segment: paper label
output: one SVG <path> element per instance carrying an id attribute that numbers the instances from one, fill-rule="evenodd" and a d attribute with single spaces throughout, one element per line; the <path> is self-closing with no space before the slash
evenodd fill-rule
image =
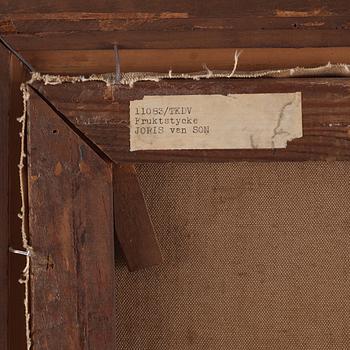
<path id="1" fill-rule="evenodd" d="M 294 93 L 241 94 L 219 95 L 183 95 L 161 96 L 146 96 L 141 100 L 130 101 L 130 151 L 144 150 L 219 149 L 262 149 L 285 148 L 288 141 L 302 137 L 302 119 L 301 92 Z"/>

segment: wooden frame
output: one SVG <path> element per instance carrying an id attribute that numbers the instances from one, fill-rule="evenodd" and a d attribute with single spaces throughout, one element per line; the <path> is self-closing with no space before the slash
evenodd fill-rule
<path id="1" fill-rule="evenodd" d="M 347 95 L 349 81 L 344 78 L 225 80 L 138 82 L 132 90 L 127 86 L 107 86 L 101 82 L 93 82 L 47 86 L 35 81 L 30 87 L 29 116 L 29 193 L 31 202 L 29 241 L 33 248 L 31 275 L 32 292 L 30 296 L 32 309 L 31 332 L 34 348 L 109 348 L 113 338 L 112 324 L 113 316 L 111 286 L 113 282 L 113 224 L 118 230 L 118 238 L 131 270 L 161 263 L 161 256 L 135 174 L 134 162 L 169 162 L 266 161 L 349 160 L 349 123 L 350 101 Z M 284 3 L 268 0 L 261 6 L 247 0 L 200 2 L 181 0 L 177 1 L 145 2 L 107 0 L 102 2 L 70 1 L 15 0 L 3 3 L 0 18 L 0 37 L 38 72 L 68 74 L 104 73 L 115 71 L 115 43 L 120 49 L 121 71 L 184 72 L 202 70 L 205 63 L 209 69 L 232 69 L 235 50 L 245 49 L 239 60 L 239 70 L 279 69 L 300 66 L 308 67 L 349 61 L 349 6 L 346 0 L 329 1 L 323 4 L 298 0 Z M 266 150 L 129 152 L 128 102 L 148 94 L 226 93 L 231 91 L 244 93 L 303 91 L 304 137 L 289 143 L 286 150 Z M 18 170 L 19 147 L 17 118 L 22 115 L 22 97 L 18 86 L 27 79 L 27 71 L 12 53 L 0 46 L 0 198 L 0 285 L 0 348 L 23 348 L 25 341 L 23 303 L 23 287 L 17 283 L 24 265 L 24 257 L 8 253 L 8 247 L 21 248 L 20 221 L 17 216 L 20 205 Z M 101 192 L 97 208 L 90 206 L 91 185 Z M 80 220 L 98 215 L 101 221 Z M 72 157 L 68 158 L 68 144 L 73 150 Z M 52 193 L 60 192 L 60 202 Z M 95 171 L 98 177 L 91 177 L 91 171 Z M 133 220 L 136 211 L 139 220 Z M 123 222 L 117 220 L 122 214 Z"/>
<path id="2" fill-rule="evenodd" d="M 133 87 L 118 85 L 108 86 L 102 82 L 91 82 L 57 85 L 46 85 L 37 81 L 31 84 L 28 106 L 29 224 L 29 240 L 34 252 L 31 265 L 31 305 L 32 311 L 31 332 L 34 349 L 85 348 L 109 348 L 114 338 L 113 284 L 114 280 L 113 207 L 116 215 L 123 215 L 124 225 L 132 224 L 132 213 L 124 209 L 128 204 L 139 211 L 141 219 L 129 231 L 121 226 L 118 237 L 131 269 L 162 262 L 145 210 L 142 206 L 142 194 L 135 181 L 135 170 L 129 162 L 212 162 L 249 160 L 254 161 L 349 160 L 349 128 L 350 102 L 347 91 L 350 87 L 350 80 L 342 78 L 302 78 L 296 79 L 265 79 L 251 80 L 217 79 L 197 81 L 187 80 L 165 80 L 158 82 L 139 82 Z M 285 150 L 234 150 L 129 152 L 129 100 L 141 98 L 145 95 L 172 94 L 226 94 L 233 91 L 240 93 L 267 92 L 290 92 L 301 91 L 303 95 L 303 123 L 304 137 L 290 142 Z M 147 228 L 147 235 L 137 238 L 137 232 L 140 227 Z M 127 245 L 127 233 L 136 237 L 134 245 Z"/>
<path id="3" fill-rule="evenodd" d="M 349 46 L 349 9 L 345 0 L 335 0 L 322 3 L 314 1 L 307 2 L 300 0 L 284 3 L 277 3 L 271 0 L 266 0 L 263 7 L 253 1 L 238 0 L 234 2 L 223 0 L 200 2 L 184 0 L 175 1 L 165 0 L 158 2 L 136 2 L 129 0 L 118 2 L 110 0 L 92 4 L 79 0 L 74 2 L 64 1 L 55 4 L 30 0 L 19 0 L 3 4 L 0 20 L 0 29 L 5 38 L 17 51 L 36 50 L 63 50 L 112 49 L 115 42 L 125 49 L 144 49 L 151 48 L 174 49 L 178 48 L 277 47 L 318 47 L 335 46 L 342 47 Z"/>

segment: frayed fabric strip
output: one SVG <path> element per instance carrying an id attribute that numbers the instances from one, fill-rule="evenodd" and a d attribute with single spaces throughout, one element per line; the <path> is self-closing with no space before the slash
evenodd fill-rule
<path id="1" fill-rule="evenodd" d="M 23 115 L 18 120 L 21 124 L 20 140 L 21 146 L 21 150 L 18 168 L 19 168 L 20 189 L 21 195 L 21 210 L 18 215 L 22 222 L 21 227 L 22 235 L 23 247 L 26 253 L 26 263 L 25 267 L 23 271 L 22 277 L 18 282 L 25 285 L 25 295 L 24 299 L 25 313 L 26 330 L 27 350 L 30 350 L 32 345 L 30 329 L 30 320 L 29 297 L 30 266 L 30 259 L 33 254 L 32 249 L 28 242 L 28 238 L 26 230 L 26 218 L 27 212 L 25 196 L 26 196 L 26 188 L 25 173 L 24 169 L 25 165 L 25 156 L 26 158 L 25 149 L 26 118 L 27 110 L 27 102 L 29 98 L 28 85 L 22 84 L 21 88 L 23 95 Z M 12 251 L 15 253 L 17 251 Z"/>
<path id="2" fill-rule="evenodd" d="M 236 53 L 234 65 L 232 71 L 226 71 L 210 70 L 205 64 L 203 66 L 205 70 L 201 72 L 185 73 L 175 73 L 171 70 L 165 73 L 137 72 L 122 73 L 121 76 L 120 84 L 132 86 L 137 82 L 142 81 L 151 81 L 158 82 L 165 79 L 192 79 L 194 80 L 220 78 L 229 79 L 245 79 L 270 77 L 273 78 L 303 77 L 331 76 L 344 77 L 350 77 L 350 65 L 346 64 L 333 64 L 329 63 L 323 66 L 311 68 L 297 67 L 288 69 L 249 71 L 237 71 L 239 53 Z M 104 82 L 109 86 L 115 84 L 115 74 L 95 74 L 88 76 L 68 76 L 33 73 L 31 78 L 28 82 L 29 84 L 39 80 L 46 85 L 55 85 L 65 83 L 78 83 L 92 81 L 100 81 Z"/>

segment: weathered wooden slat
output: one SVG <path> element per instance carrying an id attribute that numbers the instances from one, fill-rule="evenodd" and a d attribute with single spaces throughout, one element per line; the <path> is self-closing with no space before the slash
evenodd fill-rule
<path id="1" fill-rule="evenodd" d="M 20 89 L 21 84 L 29 80 L 30 75 L 25 66 L 11 53 L 9 70 L 11 78 L 10 98 L 9 129 L 9 221 L 9 245 L 16 249 L 23 249 L 21 229 L 21 220 L 18 216 L 22 205 L 21 198 L 18 165 L 20 157 L 21 148 L 20 134 L 22 126 L 17 120 L 23 115 L 23 95 Z M 10 349 L 26 349 L 25 310 L 24 304 L 25 292 L 24 284 L 19 283 L 26 261 L 25 257 L 17 254 L 9 254 L 9 307 L 8 317 L 9 339 Z"/>
<path id="2" fill-rule="evenodd" d="M 0 22 L 0 32 L 17 50 L 110 49 L 116 41 L 122 49 L 161 48 L 268 47 L 312 47 L 349 46 L 349 33 L 350 11 L 346 0 L 322 1 L 315 1 L 290 0 L 282 2 L 271 0 L 265 1 L 263 5 L 258 0 L 249 0 L 229 1 L 225 0 L 197 1 L 182 0 L 176 2 L 167 0 L 151 2 L 131 1 L 105 1 L 101 2 L 81 1 L 61 1 L 55 4 L 44 1 L 19 1 L 5 2 L 1 9 Z"/>
<path id="3" fill-rule="evenodd" d="M 113 206 L 112 172 L 111 165 L 103 160 L 78 136 L 61 119 L 35 92 L 31 90 L 29 104 L 28 135 L 29 187 L 29 236 L 33 251 L 31 262 L 31 307 L 33 311 L 31 318 L 31 334 L 34 349 L 106 349 L 113 348 L 114 332 L 114 273 Z"/>
<path id="4" fill-rule="evenodd" d="M 239 12 L 243 14 L 258 15 L 262 15 L 273 14 L 277 17 L 297 17 L 305 18 L 317 16 L 321 18 L 349 13 L 347 6 L 346 0 L 325 0 L 321 3 L 313 0 L 304 3 L 302 0 L 291 0 L 281 1 L 268 0 L 264 2 L 264 6 L 259 6 L 260 2 L 255 0 L 241 0 L 237 1 L 217 0 L 212 0 L 207 2 L 201 2 L 199 6 L 196 9 L 196 14 L 199 15 L 213 17 L 225 17 L 225 15 Z"/>
<path id="5" fill-rule="evenodd" d="M 142 71 L 159 72 L 167 72 L 170 68 L 174 72 L 190 72 L 202 70 L 205 63 L 210 69 L 229 70 L 233 67 L 235 48 L 202 49 L 134 50 L 119 50 L 120 59 L 122 72 L 138 72 Z M 350 62 L 350 47 L 335 48 L 302 48 L 298 49 L 288 48 L 245 48 L 239 58 L 238 70 L 245 71 L 299 67 L 315 67 L 327 64 L 328 62 L 337 63 L 345 63 Z M 115 71 L 115 55 L 114 50 L 75 50 L 41 51 L 23 51 L 22 55 L 36 70 L 42 73 L 61 74 L 76 74 L 109 73 Z"/>
<path id="6" fill-rule="evenodd" d="M 114 218 L 117 237 L 127 262 L 130 271 L 134 271 L 140 269 L 160 264 L 162 261 L 162 257 L 151 221 L 137 176 L 135 168 L 133 164 L 124 164 L 113 166 L 114 192 Z"/>
<path id="7" fill-rule="evenodd" d="M 3 34 L 32 34 L 66 32 L 86 32 L 101 31 L 105 32 L 122 31 L 183 31 L 220 30 L 224 32 L 225 30 L 236 29 L 240 31 L 247 30 L 276 30 L 291 29 L 295 30 L 306 29 L 315 31 L 329 29 L 335 30 L 342 29 L 349 29 L 349 17 L 345 14 L 337 16 L 319 17 L 315 16 L 311 17 L 305 16 L 276 16 L 271 15 L 259 16 L 244 15 L 238 16 L 231 16 L 226 18 L 214 17 L 191 17 L 186 13 L 160 13 L 156 14 L 150 13 L 78 13 L 74 12 L 72 13 L 61 13 L 13 14 L 0 17 L 0 28 Z"/>
<path id="8" fill-rule="evenodd" d="M 0 199 L 0 224 L 1 228 L 0 241 L 0 349 L 21 349 L 26 347 L 25 327 L 24 298 L 24 287 L 17 282 L 22 276 L 25 260 L 23 256 L 8 253 L 9 246 L 19 249 L 22 248 L 21 222 L 18 216 L 21 206 L 21 200 L 19 188 L 19 179 L 18 164 L 20 156 L 20 142 L 19 133 L 21 127 L 17 120 L 23 113 L 23 102 L 20 86 L 28 77 L 28 72 L 18 59 L 0 44 Z"/>
<path id="9" fill-rule="evenodd" d="M 0 46 L 0 199 L 0 224 L 1 228 L 0 239 L 0 321 L 0 349 L 7 349 L 7 324 L 8 302 L 8 252 L 9 230 L 8 224 L 9 218 L 8 202 L 9 194 L 8 171 L 8 164 L 9 160 L 8 155 L 9 129 L 9 120 L 8 116 L 9 108 L 10 82 L 10 71 L 9 67 L 10 63 L 10 54 L 4 47 Z"/>
<path id="10" fill-rule="evenodd" d="M 185 0 L 182 4 L 154 4 L 145 6 L 141 4 L 131 7 L 129 2 L 123 5 L 117 4 L 94 6 L 88 4 L 60 5 L 59 13 L 54 13 L 54 9 L 48 8 L 39 3 L 25 11 L 25 4 L 21 12 L 10 6 L 4 10 L 0 22 L 1 33 L 6 35 L 6 39 L 19 50 L 32 49 L 110 49 L 116 41 L 123 48 L 164 48 L 197 47 L 225 47 L 236 46 L 243 47 L 334 46 L 348 46 L 347 36 L 350 13 L 344 1 L 328 3 L 321 7 L 313 3 L 296 2 L 284 4 L 279 7 L 272 1 L 263 6 L 257 6 L 254 1 L 229 2 L 225 1 L 213 1 L 195 5 Z M 112 10 L 117 5 L 118 10 Z"/>
<path id="11" fill-rule="evenodd" d="M 29 13 L 33 14 L 42 13 L 53 13 L 57 12 L 61 13 L 68 12 L 82 12 L 87 14 L 91 13 L 97 13 L 108 12 L 112 13 L 117 12 L 142 12 L 153 13 L 194 12 L 196 5 L 194 1 L 186 0 L 182 0 L 175 2 L 171 0 L 154 1 L 150 2 L 129 0 L 123 1 L 106 0 L 102 2 L 97 2 L 89 0 L 86 1 L 82 0 L 75 1 L 63 0 L 58 3 L 48 3 L 44 0 L 35 0 L 31 1 L 21 0 L 16 0 L 15 2 L 6 1 L 1 8 L 1 12 L 6 14 L 13 13 Z"/>
<path id="12" fill-rule="evenodd" d="M 78 0 L 73 2 L 69 0 L 63 0 L 58 3 L 48 3 L 44 0 L 19 0 L 15 1 L 8 1 L 2 8 L 2 13 L 26 13 L 30 14 L 63 12 L 104 13 L 142 12 L 151 13 L 185 12 L 191 15 L 204 15 L 210 17 L 227 17 L 227 15 L 262 15 L 275 14 L 279 16 L 309 17 L 312 16 L 332 16 L 341 15 L 349 12 L 348 4 L 346 0 L 326 0 L 321 3 L 315 1 L 289 0 L 268 0 L 264 1 L 264 6 L 258 6 L 257 0 L 240 0 L 236 1 L 218 0 L 213 0 L 205 2 L 200 1 L 182 0 L 175 2 L 171 0 L 155 1 L 130 0 L 120 1 L 107 0 L 102 2 Z"/>
<path id="13" fill-rule="evenodd" d="M 101 82 L 77 83 L 52 86 L 39 83 L 33 85 L 82 132 L 114 161 L 135 162 L 155 161 L 166 162 L 204 162 L 208 161 L 212 162 L 236 160 L 292 161 L 297 160 L 350 160 L 350 98 L 348 92 L 350 88 L 350 80 L 343 78 L 292 78 L 288 79 L 204 79 L 200 81 L 190 80 L 165 80 L 158 82 L 138 82 L 132 87 L 119 85 L 107 86 Z M 303 137 L 289 142 L 286 149 L 272 150 L 227 150 L 163 151 L 129 151 L 129 104 L 131 100 L 141 99 L 146 95 L 218 94 L 239 93 L 270 93 L 293 92 L 302 91 L 303 121 Z"/>
<path id="14" fill-rule="evenodd" d="M 79 19 L 79 13 L 84 13 L 86 17 L 91 14 L 100 13 L 130 13 L 132 12 L 156 14 L 161 13 L 185 13 L 189 16 L 226 17 L 229 15 L 235 16 L 244 15 L 260 16 L 267 15 L 275 15 L 278 17 L 310 17 L 315 16 L 324 17 L 342 15 L 349 13 L 348 4 L 346 0 L 323 0 L 321 5 L 318 1 L 287 0 L 282 2 L 277 2 L 273 0 L 266 0 L 263 7 L 257 0 L 238 0 L 233 2 L 225 0 L 212 0 L 207 2 L 186 0 L 180 0 L 176 2 L 169 0 L 147 2 L 130 0 L 120 1 L 106 0 L 102 2 L 98 2 L 79 0 L 73 2 L 69 0 L 63 0 L 58 3 L 48 3 L 44 0 L 18 0 L 14 2 L 8 1 L 2 5 L 1 12 L 4 14 L 33 14 L 34 16 L 40 13 L 72 13 L 70 17 L 74 18 L 74 12 L 77 12 L 77 19 Z"/>
<path id="15" fill-rule="evenodd" d="M 91 49 L 111 49 L 116 42 L 122 49 L 150 49 L 159 48 L 163 49 L 186 48 L 218 48 L 237 47 L 241 48 L 284 47 L 294 47 L 298 48 L 307 47 L 339 47 L 350 46 L 350 30 L 346 29 L 332 30 L 309 30 L 305 29 L 295 30 L 291 29 L 279 30 L 241 30 L 232 28 L 225 30 L 215 29 L 211 30 L 207 29 L 191 31 L 159 31 L 155 29 L 151 31 L 120 31 L 106 32 L 102 31 L 80 32 L 72 32 L 28 34 L 8 34 L 3 37 L 17 50 L 49 50 L 78 49 L 82 50 Z"/>

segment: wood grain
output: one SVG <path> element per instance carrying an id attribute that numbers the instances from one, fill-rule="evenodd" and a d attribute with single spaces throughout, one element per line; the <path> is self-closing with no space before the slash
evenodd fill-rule
<path id="1" fill-rule="evenodd" d="M 20 154 L 20 140 L 19 136 L 20 126 L 17 120 L 23 113 L 23 104 L 20 86 L 28 77 L 28 73 L 23 65 L 4 47 L 0 45 L 0 199 L 0 224 L 1 228 L 0 241 L 0 349 L 22 349 L 26 348 L 24 305 L 24 287 L 17 282 L 22 276 L 25 261 L 24 257 L 8 253 L 9 246 L 22 250 L 21 222 L 18 216 L 21 206 L 21 201 L 19 187 L 19 180 L 18 165 Z"/>
<path id="2" fill-rule="evenodd" d="M 10 63 L 10 54 L 4 47 L 0 46 L 0 199 L 0 224 L 1 228 L 0 235 L 0 317 L 0 349 L 7 349 L 7 341 L 8 337 L 7 332 L 8 296 L 8 253 L 9 231 L 8 223 L 9 219 L 8 201 L 9 195 L 8 170 L 9 163 L 8 153 L 9 131 L 9 111 L 10 71 L 9 67 Z"/>
<path id="3" fill-rule="evenodd" d="M 94 82 L 58 85 L 52 86 L 35 83 L 34 86 L 83 133 L 115 162 L 217 162 L 239 160 L 283 161 L 324 160 L 350 160 L 350 99 L 349 95 L 350 83 L 349 79 L 341 78 L 290 78 L 288 79 L 205 79 L 200 81 L 188 80 L 163 80 L 159 82 L 138 82 L 133 87 L 117 85 L 107 87 L 104 83 Z M 129 104 L 131 100 L 141 99 L 146 95 L 226 94 L 231 93 L 270 93 L 293 92 L 302 91 L 303 121 L 303 137 L 289 142 L 286 149 L 266 150 L 227 150 L 161 151 L 129 151 Z"/>
<path id="4" fill-rule="evenodd" d="M 227 14 L 254 15 L 262 15 L 273 14 L 277 11 L 287 16 L 298 16 L 309 17 L 313 15 L 326 16 L 334 16 L 349 13 L 348 3 L 344 0 L 325 0 L 321 3 L 314 1 L 304 2 L 300 0 L 287 0 L 281 3 L 271 0 L 264 1 L 264 6 L 257 6 L 259 3 L 255 0 L 238 0 L 234 2 L 223 0 L 212 0 L 207 2 L 186 0 L 180 0 L 175 2 L 171 0 L 154 1 L 150 2 L 130 0 L 121 1 L 107 0 L 101 2 L 97 2 L 90 0 L 78 0 L 73 2 L 69 0 L 63 0 L 58 3 L 48 3 L 44 0 L 18 0 L 14 2 L 7 1 L 3 2 L 2 13 L 29 13 L 33 14 L 38 13 L 72 12 L 101 13 L 146 12 L 146 13 L 185 12 L 191 15 L 201 14 L 210 17 L 218 17 L 227 16 Z"/>
<path id="5" fill-rule="evenodd" d="M 271 47 L 310 47 L 349 46 L 349 27 L 350 11 L 346 0 L 311 1 L 289 0 L 282 3 L 271 0 L 265 1 L 263 5 L 258 0 L 239 0 L 234 2 L 225 0 L 197 1 L 183 0 L 175 2 L 167 0 L 163 1 L 144 2 L 131 0 L 94 2 L 90 1 L 61 1 L 56 4 L 43 1 L 29 1 L 19 0 L 11 2 L 7 1 L 1 6 L 0 25 L 0 32 L 10 44 L 18 50 L 112 49 L 114 43 L 118 43 L 120 47 L 131 49 L 148 48 Z"/>
<path id="6" fill-rule="evenodd" d="M 41 34 L 9 34 L 3 37 L 18 51 L 31 50 L 71 50 L 78 49 L 82 50 L 97 49 L 112 49 L 116 42 L 122 49 L 152 49 L 156 48 L 165 49 L 190 48 L 226 48 L 230 47 L 247 48 L 264 48 L 269 47 L 276 48 L 281 47 L 285 48 L 292 47 L 298 48 L 307 47 L 341 47 L 350 46 L 349 30 L 345 29 L 333 30 L 282 29 L 270 30 L 248 30 L 244 31 L 237 29 L 206 29 L 190 31 L 159 31 L 155 29 L 151 31 L 121 31 L 105 32 L 101 31 L 81 32 L 57 32 Z"/>
<path id="7" fill-rule="evenodd" d="M 232 70 L 236 48 L 215 48 L 213 49 L 169 49 L 119 50 L 121 72 L 138 72 L 142 71 L 157 72 L 165 72 L 170 69 L 174 72 L 191 72 L 203 70 L 204 63 L 211 69 L 222 70 Z M 245 71 L 302 67 L 315 67 L 324 65 L 329 62 L 336 63 L 350 63 L 350 47 L 333 47 L 331 48 L 255 48 L 244 48 L 239 58 L 238 70 Z M 109 73 L 115 71 L 115 55 L 114 50 L 69 50 L 47 51 L 24 51 L 20 53 L 38 72 L 56 74 L 80 74 Z"/>
<path id="8" fill-rule="evenodd" d="M 34 349 L 109 349 L 114 347 L 114 263 L 112 166 L 103 160 L 63 122 L 61 118 L 32 90 L 29 102 L 28 136 L 29 188 L 29 229 L 30 241 L 34 254 L 31 260 L 31 332 Z"/>
<path id="9" fill-rule="evenodd" d="M 117 237 L 127 262 L 129 270 L 133 271 L 153 266 L 162 263 L 162 258 L 159 246 L 142 192 L 137 176 L 134 164 L 124 164 L 113 166 L 114 190 L 114 218 Z"/>
<path id="10" fill-rule="evenodd" d="M 28 1 L 24 0 L 16 0 L 15 2 L 11 1 L 3 1 L 2 9 L 2 13 L 6 14 L 17 13 L 27 13 L 31 14 L 42 13 L 58 13 L 72 12 L 95 13 L 136 12 L 156 13 L 163 12 L 193 12 L 196 5 L 194 1 L 186 0 L 182 0 L 175 2 L 171 0 L 154 1 L 150 2 L 135 0 L 137 1 L 129 0 L 122 1 L 104 0 L 103 2 L 90 0 L 78 0 L 73 2 L 69 0 L 63 0 L 58 3 L 49 3 L 45 0 L 32 0 Z"/>
<path id="11" fill-rule="evenodd" d="M 334 30 L 349 29 L 348 17 L 346 15 L 332 16 L 313 15 L 313 17 L 296 13 L 294 17 L 291 13 L 281 13 L 277 11 L 275 15 L 271 13 L 265 16 L 256 15 L 255 20 L 252 20 L 253 16 L 245 15 L 241 16 L 226 14 L 227 17 L 191 17 L 185 12 L 171 12 L 147 13 L 143 12 L 117 13 L 61 13 L 13 14 L 0 18 L 0 26 L 5 34 L 37 34 L 45 32 L 51 33 L 67 31 L 74 32 L 92 32 L 96 31 L 107 32 L 119 31 L 124 32 L 135 30 L 140 31 L 183 31 L 220 30 L 224 32 L 231 29 L 246 30 L 274 30 L 279 29 L 284 30 L 288 29 L 297 30 L 303 29 L 315 31 L 329 29 Z"/>
<path id="12" fill-rule="evenodd" d="M 20 148 L 21 144 L 19 135 L 22 125 L 17 121 L 23 114 L 23 95 L 20 89 L 21 84 L 29 80 L 29 73 L 25 66 L 11 53 L 9 69 L 11 78 L 10 95 L 9 100 L 10 104 L 9 119 L 9 162 L 8 166 L 9 174 L 9 224 L 9 245 L 16 249 L 23 249 L 21 221 L 18 215 L 22 206 L 18 165 L 20 157 Z M 9 310 L 8 317 L 9 339 L 10 349 L 26 349 L 26 343 L 25 320 L 24 295 L 25 292 L 24 285 L 18 282 L 22 276 L 26 261 L 25 257 L 17 254 L 9 254 Z"/>

